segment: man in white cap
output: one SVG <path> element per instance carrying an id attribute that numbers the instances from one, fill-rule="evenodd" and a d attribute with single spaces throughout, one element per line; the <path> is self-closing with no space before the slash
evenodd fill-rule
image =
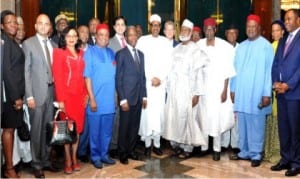
<path id="1" fill-rule="evenodd" d="M 57 44 L 58 44 L 60 36 L 60 34 L 67 26 L 68 28 L 68 21 L 67 16 L 63 14 L 58 14 L 60 15 L 56 16 L 55 21 L 55 27 L 56 31 L 52 38 L 53 41 Z"/>
<path id="2" fill-rule="evenodd" d="M 153 138 L 153 146 L 154 144 L 153 152 L 158 155 L 162 155 L 162 152 L 160 148 L 160 139 L 162 130 L 163 118 L 163 111 L 165 104 L 166 93 L 165 92 L 165 82 L 170 66 L 170 62 L 171 56 L 172 46 L 169 42 L 165 37 L 159 35 L 161 27 L 161 18 L 157 14 L 153 14 L 149 20 L 150 24 L 150 28 L 151 34 L 142 36 L 138 41 L 137 48 L 143 52 L 145 56 L 145 73 L 146 77 L 147 99 L 148 103 L 147 108 L 142 110 L 140 127 L 139 134 L 141 137 L 141 139 L 145 141 L 145 155 L 149 157 L 151 154 L 151 144 Z"/>
<path id="3" fill-rule="evenodd" d="M 165 111 L 165 126 L 163 134 L 163 137 L 171 141 L 172 147 L 176 155 L 180 158 L 189 158 L 193 150 L 193 146 L 198 146 L 206 144 L 203 135 L 201 131 L 199 109 L 198 103 L 204 94 L 204 82 L 203 80 L 204 68 L 208 63 L 208 59 L 206 55 L 197 45 L 197 44 L 190 40 L 191 34 L 192 36 L 193 23 L 187 19 L 185 19 L 181 27 L 179 38 L 181 42 L 180 44 L 176 46 L 172 54 L 172 60 L 170 74 L 169 72 L 167 83 L 167 92 L 168 96 Z"/>
<path id="4" fill-rule="evenodd" d="M 209 136 L 213 137 L 213 160 L 217 161 L 220 160 L 221 144 L 221 134 L 226 131 L 232 128 L 234 124 L 233 104 L 230 98 L 230 91 L 228 88 L 228 80 L 235 75 L 234 65 L 233 67 L 234 50 L 233 46 L 224 40 L 219 38 L 215 36 L 216 30 L 216 23 L 215 19 L 211 18 L 204 19 L 204 28 L 205 38 L 198 41 L 197 43 L 200 47 L 208 56 L 210 62 L 207 68 L 207 72 L 205 76 L 205 86 L 206 94 L 200 102 L 201 108 L 200 107 L 201 113 L 205 115 L 201 120 L 203 131 L 206 137 L 207 142 L 209 137 Z M 201 146 L 201 151 L 208 151 L 208 145 L 203 145 L 205 146 Z"/>

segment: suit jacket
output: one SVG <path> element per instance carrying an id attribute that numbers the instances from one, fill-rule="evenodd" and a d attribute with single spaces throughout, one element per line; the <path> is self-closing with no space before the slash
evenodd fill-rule
<path id="1" fill-rule="evenodd" d="M 24 41 L 23 45 L 23 49 L 25 54 L 25 84 L 26 82 L 25 89 L 25 95 L 26 99 L 31 96 L 34 97 L 37 106 L 41 106 L 45 101 L 47 96 L 48 88 L 49 70 L 48 65 L 43 52 L 43 48 L 40 43 L 37 36 L 36 35 Z M 51 41 L 53 48 L 57 46 L 55 43 Z"/>
<path id="2" fill-rule="evenodd" d="M 93 46 L 94 44 L 95 46 L 95 42 L 94 42 L 91 34 L 89 34 L 89 37 L 87 42 L 88 44 Z"/>
<path id="3" fill-rule="evenodd" d="M 290 100 L 295 99 L 299 100 L 300 98 L 300 52 L 299 48 L 300 40 L 300 29 L 295 36 L 288 49 L 285 56 L 283 56 L 285 44 L 288 37 L 289 36 L 286 36 L 280 40 L 278 46 L 272 67 L 272 83 L 281 81 L 287 83 L 289 87 L 288 91 L 284 94 L 282 95 L 278 95 L 278 97 L 284 96 L 286 100 L 287 99 Z"/>
<path id="4" fill-rule="evenodd" d="M 144 54 L 140 51 L 138 49 L 138 54 L 140 62 L 139 65 L 139 69 L 137 68 L 132 55 L 128 47 L 126 47 L 117 52 L 116 57 L 117 64 L 116 75 L 116 88 L 118 95 L 120 101 L 126 99 L 129 105 L 136 105 L 139 101 L 142 102 L 143 98 L 147 96 L 146 91 L 146 82 L 144 66 Z"/>
<path id="5" fill-rule="evenodd" d="M 2 56 L 1 63 L 2 67 L 1 71 L 3 76 L 1 76 L 2 78 L 1 82 L 4 83 L 4 90 L 3 92 L 3 88 L 2 83 L 1 85 L 1 92 L 2 106 L 4 102 L 3 95 L 3 93 L 5 90 L 5 94 L 6 102 L 10 102 L 10 103 L 14 104 L 16 99 L 22 99 L 24 95 L 25 90 L 24 69 L 25 58 L 22 50 L 17 43 L 3 32 L 1 34 L 1 40 L 2 38 L 4 44 L 2 45 L 3 49 L 1 49 L 3 53 L 0 55 Z"/>
<path id="6" fill-rule="evenodd" d="M 110 39 L 109 42 L 108 47 L 112 49 L 115 53 L 121 49 L 122 49 L 122 47 L 116 35 Z"/>

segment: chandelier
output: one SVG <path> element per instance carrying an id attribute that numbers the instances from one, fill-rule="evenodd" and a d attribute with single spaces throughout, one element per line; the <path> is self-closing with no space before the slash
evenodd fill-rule
<path id="1" fill-rule="evenodd" d="M 289 9 L 300 9 L 300 0 L 281 0 L 281 9 L 285 10 L 285 11 Z"/>

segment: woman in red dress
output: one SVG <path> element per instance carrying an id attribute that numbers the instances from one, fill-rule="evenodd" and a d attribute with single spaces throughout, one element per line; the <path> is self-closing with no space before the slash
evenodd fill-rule
<path id="1" fill-rule="evenodd" d="M 53 67 L 52 65 L 56 96 L 56 100 L 59 104 L 59 108 L 63 110 L 68 117 L 76 122 L 76 127 L 78 135 L 82 132 L 84 122 L 85 110 L 87 99 L 87 93 L 84 80 L 83 73 L 84 67 L 83 52 L 80 48 L 80 45 L 78 39 L 78 32 L 73 28 L 66 28 L 61 35 L 59 42 L 59 48 L 54 49 L 53 54 Z M 64 171 L 66 174 L 70 174 L 74 171 L 80 171 L 80 166 L 78 162 L 77 157 L 78 140 L 73 144 L 65 144 L 65 167 Z"/>

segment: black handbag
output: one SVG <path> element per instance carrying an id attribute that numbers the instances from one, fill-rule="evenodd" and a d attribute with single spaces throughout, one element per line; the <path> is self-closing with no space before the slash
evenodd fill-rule
<path id="1" fill-rule="evenodd" d="M 65 119 L 58 121 L 57 119 L 60 112 L 64 112 L 60 110 L 57 110 L 53 121 L 47 123 L 46 130 L 47 145 L 57 145 L 72 144 L 76 142 L 77 140 L 77 136 L 76 125 L 75 121 L 68 118 L 67 115 L 63 115 L 66 116 Z"/>
<path id="2" fill-rule="evenodd" d="M 25 120 L 27 117 L 26 112 L 25 114 L 25 110 L 24 108 L 24 113 L 21 126 L 17 128 L 17 132 L 18 136 L 21 141 L 29 141 L 30 139 L 30 132 L 28 124 L 25 121 Z"/>

